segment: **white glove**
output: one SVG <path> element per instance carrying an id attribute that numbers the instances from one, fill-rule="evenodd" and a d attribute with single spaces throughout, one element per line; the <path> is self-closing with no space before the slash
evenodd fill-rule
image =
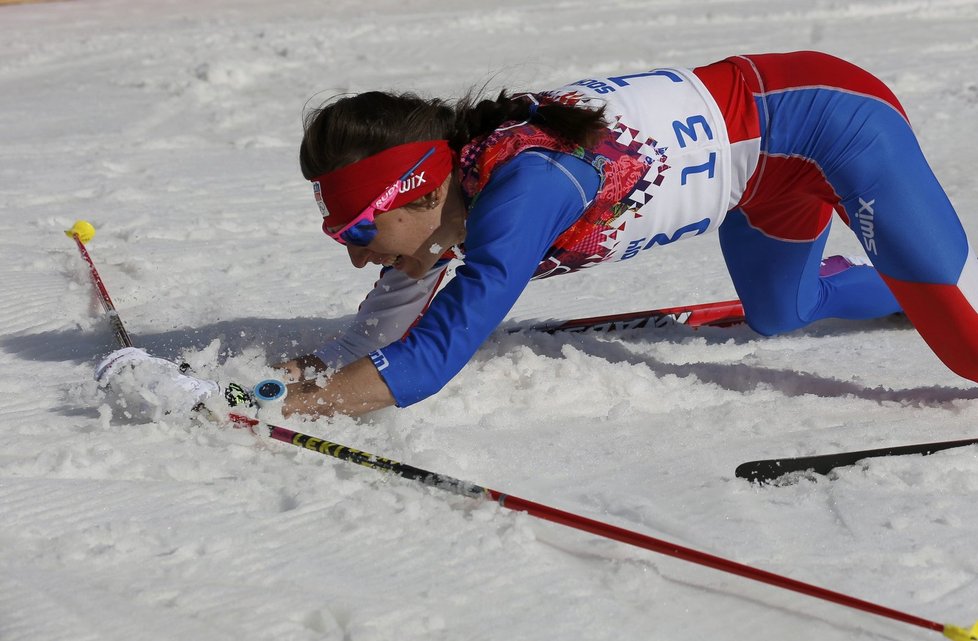
<path id="1" fill-rule="evenodd" d="M 178 365 L 173 362 L 151 356 L 141 348 L 127 347 L 111 353 L 96 367 L 95 378 L 101 388 L 105 389 L 110 403 L 126 417 L 157 420 L 163 415 L 174 414 L 187 415 L 200 403 L 221 390 L 216 382 L 196 378 L 182 373 Z"/>

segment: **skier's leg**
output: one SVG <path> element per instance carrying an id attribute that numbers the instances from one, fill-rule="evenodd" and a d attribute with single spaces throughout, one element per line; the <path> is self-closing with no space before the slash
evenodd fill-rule
<path id="1" fill-rule="evenodd" d="M 761 334 L 770 335 L 793 330 L 823 318 L 863 319 L 884 316 L 900 311 L 899 306 L 875 270 L 871 266 L 854 265 L 825 276 L 821 266 L 822 253 L 829 233 L 828 225 L 813 241 L 788 241 L 767 235 L 751 225 L 743 211 L 730 211 L 719 230 L 722 251 L 737 293 L 743 303 L 748 324 Z"/>
<path id="2" fill-rule="evenodd" d="M 807 166 L 809 175 L 825 177 L 822 198 L 833 203 L 862 243 L 870 259 L 922 337 L 947 366 L 960 375 L 978 382 L 978 264 L 955 210 L 926 161 L 901 105 L 885 85 L 866 71 L 829 55 L 808 53 L 736 58 L 753 90 L 763 117 L 762 159 L 769 160 L 767 173 L 758 176 L 749 192 L 761 205 L 787 181 L 770 167 L 792 168 Z M 749 213 L 753 203 L 741 203 Z"/>

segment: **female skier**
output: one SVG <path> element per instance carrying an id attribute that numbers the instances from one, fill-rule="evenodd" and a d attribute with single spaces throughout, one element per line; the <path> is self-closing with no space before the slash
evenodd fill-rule
<path id="1" fill-rule="evenodd" d="M 790 331 L 822 318 L 868 319 L 903 311 L 940 359 L 957 374 L 978 382 L 978 267 L 955 211 L 924 158 L 899 101 L 880 80 L 848 62 L 817 52 L 736 56 L 695 69 L 665 68 L 611 77 L 586 79 L 552 90 L 451 105 L 410 95 L 370 92 L 332 102 L 307 118 L 299 159 L 323 216 L 323 232 L 346 248 L 353 266 L 382 265 L 382 274 L 348 330 L 312 353 L 280 365 L 292 380 L 282 413 L 358 415 L 390 405 L 409 406 L 435 393 L 461 369 L 507 313 L 530 280 L 626 260 L 682 239 L 718 230 L 723 255 L 750 327 L 764 335 Z M 873 266 L 821 258 L 834 211 L 859 238 Z M 451 258 L 462 260 L 452 280 L 437 290 Z M 110 378 L 115 365 L 100 368 L 101 379 Z"/>

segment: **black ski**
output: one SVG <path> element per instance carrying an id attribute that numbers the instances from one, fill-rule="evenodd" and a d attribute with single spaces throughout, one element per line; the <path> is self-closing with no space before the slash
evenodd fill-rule
<path id="1" fill-rule="evenodd" d="M 866 458 L 897 456 L 914 454 L 927 455 L 938 451 L 978 444 L 978 438 L 917 444 L 829 454 L 750 461 L 739 465 L 734 472 L 737 477 L 763 483 L 771 481 L 791 472 L 810 472 L 824 475 L 837 468 L 852 465 Z"/>

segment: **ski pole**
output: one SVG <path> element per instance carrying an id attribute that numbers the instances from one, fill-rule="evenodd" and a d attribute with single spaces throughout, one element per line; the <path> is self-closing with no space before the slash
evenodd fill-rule
<path id="1" fill-rule="evenodd" d="M 535 517 L 682 560 L 855 609 L 938 632 L 955 641 L 978 641 L 978 622 L 969 630 L 955 626 L 943 624 L 764 570 L 555 508 L 447 476 L 429 471 L 275 425 L 267 423 L 236 413 L 230 413 L 229 418 L 237 426 L 251 429 L 264 428 L 272 439 L 369 468 L 388 472 L 466 497 L 492 500 L 508 510 L 525 512 Z"/>
<path id="2" fill-rule="evenodd" d="M 85 246 L 88 241 L 92 239 L 95 233 L 94 227 L 88 221 L 78 220 L 70 229 L 65 231 L 65 234 L 74 240 L 81 255 L 88 265 L 91 279 L 99 296 L 101 305 L 107 316 L 115 334 L 116 338 L 122 347 L 132 347 L 133 344 L 111 299 L 106 289 L 91 257 Z"/>

